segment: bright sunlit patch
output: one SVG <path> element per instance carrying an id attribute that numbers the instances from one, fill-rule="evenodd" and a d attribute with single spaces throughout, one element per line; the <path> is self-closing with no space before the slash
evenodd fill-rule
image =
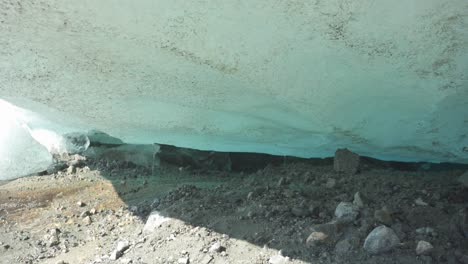
<path id="1" fill-rule="evenodd" d="M 27 111 L 21 109 L 5 101 L 0 99 L 0 174 L 0 180 L 5 180 L 12 179 L 44 170 L 49 166 L 52 161 L 51 155 L 47 149 L 36 141 L 31 135 L 26 122 L 28 120 Z"/>
<path id="2" fill-rule="evenodd" d="M 63 138 L 62 136 L 52 131 L 44 129 L 33 129 L 28 131 L 30 132 L 30 133 L 33 138 L 42 145 L 47 148 L 47 150 L 51 153 L 61 153 L 65 151 L 64 149 Z"/>
<path id="3" fill-rule="evenodd" d="M 11 138 L 14 136 L 14 131 L 19 127 L 25 127 L 20 122 L 23 116 L 23 115 L 18 108 L 4 100 L 0 99 L 0 155 L 4 158 L 8 158 L 5 156 L 6 148 L 9 146 Z"/>

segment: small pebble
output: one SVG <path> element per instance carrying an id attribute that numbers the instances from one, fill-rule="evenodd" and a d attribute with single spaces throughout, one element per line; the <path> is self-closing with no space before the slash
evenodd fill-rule
<path id="1" fill-rule="evenodd" d="M 431 252 L 433 248 L 432 244 L 426 241 L 419 241 L 416 248 L 416 254 L 419 255 L 423 255 L 427 254 Z"/>
<path id="2" fill-rule="evenodd" d="M 363 208 L 364 207 L 364 203 L 360 194 L 360 192 L 356 192 L 354 196 L 353 204 L 359 208 Z"/>
<path id="3" fill-rule="evenodd" d="M 283 264 L 288 263 L 290 259 L 288 258 L 290 257 L 285 257 L 280 254 L 277 255 L 273 256 L 268 260 L 268 263 L 271 264 Z"/>
<path id="4" fill-rule="evenodd" d="M 92 220 L 90 216 L 85 216 L 87 217 L 84 217 L 82 221 L 84 223 L 82 224 L 89 225 L 92 223 Z"/>
<path id="5" fill-rule="evenodd" d="M 209 249 L 209 252 L 213 252 L 211 253 L 217 252 L 221 252 L 225 250 L 226 249 L 222 246 L 221 245 L 219 242 L 214 243 Z"/>
<path id="6" fill-rule="evenodd" d="M 331 178 L 327 180 L 326 185 L 325 183 L 326 188 L 329 188 L 330 189 L 335 187 L 336 185 L 336 180 L 333 178 Z"/>
<path id="7" fill-rule="evenodd" d="M 422 198 L 418 198 L 414 201 L 416 205 L 421 206 L 428 206 L 428 203 L 427 203 L 422 200 Z"/>

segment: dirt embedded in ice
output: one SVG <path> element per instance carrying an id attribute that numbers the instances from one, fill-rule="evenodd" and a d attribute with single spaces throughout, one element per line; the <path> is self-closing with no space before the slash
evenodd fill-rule
<path id="1" fill-rule="evenodd" d="M 464 170 L 435 170 L 401 171 L 369 163 L 360 165 L 360 173 L 353 175 L 335 171 L 331 162 L 289 161 L 276 165 L 270 165 L 255 172 L 235 172 L 179 167 L 163 163 L 157 171 L 123 162 L 89 159 L 84 161 L 76 155 L 65 163 L 75 165 L 72 171 L 69 166 L 51 174 L 14 180 L 0 186 L 0 253 L 5 263 L 123 263 L 380 263 L 457 263 L 468 258 L 467 188 L 456 181 Z M 365 250 L 364 243 L 371 231 L 383 224 L 401 243 L 393 243 L 391 248 L 374 255 Z M 157 215 L 165 221 L 155 221 L 152 227 L 144 230 L 151 216 Z M 416 203 L 418 198 L 428 205 Z M 336 182 L 331 186 L 330 179 Z"/>

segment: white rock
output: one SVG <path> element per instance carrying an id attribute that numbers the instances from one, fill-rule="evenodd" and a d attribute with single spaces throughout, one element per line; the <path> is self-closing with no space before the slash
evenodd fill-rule
<path id="1" fill-rule="evenodd" d="M 126 258 L 122 258 L 120 261 L 120 263 L 124 264 L 128 264 L 132 263 L 132 259 Z"/>
<path id="2" fill-rule="evenodd" d="M 433 248 L 432 244 L 426 241 L 419 241 L 416 248 L 416 254 L 419 255 L 423 255 L 427 254 L 431 252 Z"/>
<path id="3" fill-rule="evenodd" d="M 290 261 L 289 257 L 285 257 L 279 254 L 271 257 L 270 258 L 268 262 L 270 264 L 284 264 L 289 262 Z"/>
<path id="4" fill-rule="evenodd" d="M 365 240 L 364 245 L 364 249 L 371 254 L 378 254 L 386 252 L 396 247 L 400 244 L 400 240 L 396 234 L 393 230 L 387 227 L 382 225 L 382 226 L 377 227 L 369 234 Z"/>
<path id="5" fill-rule="evenodd" d="M 351 203 L 345 202 L 341 202 L 336 208 L 335 212 L 335 216 L 340 220 L 347 221 L 345 222 L 350 222 L 355 221 L 359 213 L 358 207 Z"/>
<path id="6" fill-rule="evenodd" d="M 110 254 L 109 259 L 112 260 L 117 260 L 121 255 L 121 253 L 120 253 L 116 250 L 115 250 Z"/>
<path id="7" fill-rule="evenodd" d="M 67 169 L 67 174 L 70 174 L 68 175 L 75 173 L 76 172 L 76 168 L 72 165 L 70 165 Z"/>
<path id="8" fill-rule="evenodd" d="M 216 252 L 220 252 L 224 250 L 224 247 L 222 246 L 221 245 L 219 242 L 214 243 L 209 249 L 209 252 L 213 252 L 212 253 Z"/>
<path id="9" fill-rule="evenodd" d="M 151 233 L 163 223 L 169 221 L 171 218 L 161 215 L 159 212 L 155 211 L 153 211 L 149 216 L 143 229 L 143 232 L 146 233 Z"/>
<path id="10" fill-rule="evenodd" d="M 85 216 L 87 217 L 84 217 L 82 221 L 84 223 L 82 224 L 89 225 L 92 223 L 92 220 L 90 216 Z"/>
<path id="11" fill-rule="evenodd" d="M 326 233 L 322 232 L 315 231 L 311 233 L 307 239 L 306 242 L 308 245 L 314 245 L 318 243 L 323 243 L 321 242 L 326 241 L 329 236 Z"/>
<path id="12" fill-rule="evenodd" d="M 364 207 L 364 203 L 361 197 L 360 192 L 356 192 L 354 196 L 353 204 L 359 208 L 363 208 Z"/>
<path id="13" fill-rule="evenodd" d="M 117 250 L 119 252 L 123 253 L 125 250 L 129 248 L 129 242 L 127 241 L 119 241 L 117 245 L 116 251 Z"/>
<path id="14" fill-rule="evenodd" d="M 182 257 L 184 258 L 179 258 L 178 260 L 178 264 L 189 264 L 189 258 L 187 257 Z"/>

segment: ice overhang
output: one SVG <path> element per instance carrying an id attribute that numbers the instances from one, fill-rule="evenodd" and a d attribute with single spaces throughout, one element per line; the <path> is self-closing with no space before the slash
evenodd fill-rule
<path id="1" fill-rule="evenodd" d="M 373 1 L 288 1 L 280 2 L 243 0 L 239 1 L 201 2 L 158 0 L 125 1 L 83 1 L 10 2 L 3 4 L 0 16 L 0 98 L 41 117 L 23 123 L 43 133 L 63 133 L 63 128 L 98 129 L 130 143 L 162 143 L 202 149 L 260 152 L 307 157 L 331 156 L 336 148 L 347 147 L 360 154 L 385 159 L 409 161 L 433 161 L 468 162 L 468 7 L 465 0 L 427 0 L 380 3 Z M 2 125 L 2 136 L 7 134 L 7 125 Z M 14 123 L 10 117 L 5 122 Z"/>

